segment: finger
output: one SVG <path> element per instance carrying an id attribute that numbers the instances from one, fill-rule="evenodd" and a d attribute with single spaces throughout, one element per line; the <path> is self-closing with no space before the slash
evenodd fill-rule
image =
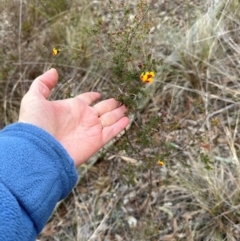
<path id="1" fill-rule="evenodd" d="M 103 127 L 103 128 L 109 126 L 113 125 L 115 123 L 123 117 L 125 116 L 126 108 L 124 105 L 120 107 L 111 111 L 106 113 L 100 117 L 100 121 Z"/>
<path id="2" fill-rule="evenodd" d="M 119 107 L 120 106 L 120 102 L 117 101 L 113 98 L 109 99 L 108 99 L 100 102 L 94 105 L 93 107 L 97 113 L 99 115 L 97 116 L 102 116 L 102 115 L 115 109 Z"/>
<path id="3" fill-rule="evenodd" d="M 103 140 L 103 145 L 104 145 L 117 135 L 126 128 L 129 123 L 129 118 L 125 116 L 124 116 L 115 123 L 113 125 L 106 127 L 102 130 Z"/>
<path id="4" fill-rule="evenodd" d="M 57 83 L 58 79 L 58 74 L 56 70 L 52 68 L 41 75 L 34 80 L 29 90 L 30 92 L 38 95 L 40 94 L 41 95 L 45 98 L 48 98 L 50 94 L 50 92 Z"/>
<path id="5" fill-rule="evenodd" d="M 76 98 L 81 100 L 87 104 L 87 105 L 91 105 L 91 104 L 99 99 L 100 99 L 101 95 L 97 92 L 87 92 L 83 94 L 81 94 L 75 97 Z"/>

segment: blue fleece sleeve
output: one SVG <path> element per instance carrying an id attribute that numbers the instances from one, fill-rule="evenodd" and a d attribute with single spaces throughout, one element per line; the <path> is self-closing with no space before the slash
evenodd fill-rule
<path id="1" fill-rule="evenodd" d="M 42 229 L 52 212 L 57 202 L 66 197 L 74 186 L 77 180 L 77 173 L 75 169 L 73 161 L 63 147 L 49 134 L 43 130 L 35 126 L 22 123 L 16 123 L 6 127 L 0 131 L 0 240 L 4 240 L 8 241 L 12 240 L 16 241 L 21 240 L 35 240 L 36 236 Z"/>

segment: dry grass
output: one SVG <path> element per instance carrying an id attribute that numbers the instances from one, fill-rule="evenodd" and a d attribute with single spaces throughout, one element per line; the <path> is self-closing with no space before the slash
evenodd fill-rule
<path id="1" fill-rule="evenodd" d="M 151 116 L 164 115 L 164 121 L 161 128 L 153 137 L 159 142 L 159 152 L 167 154 L 164 167 L 157 167 L 152 170 L 144 170 L 140 168 L 141 161 L 134 155 L 129 157 L 126 152 L 116 152 L 117 148 L 110 150 L 93 167 L 83 166 L 89 170 L 79 184 L 57 210 L 39 237 L 39 240 L 117 240 L 153 240 L 236 241 L 240 240 L 239 186 L 240 180 L 239 155 L 240 151 L 239 134 L 239 104 L 240 90 L 239 73 L 240 53 L 238 33 L 240 26 L 240 4 L 238 0 L 223 0 L 204 6 L 197 1 L 185 1 L 181 4 L 176 4 L 170 1 L 155 1 L 148 14 L 154 21 L 147 42 L 142 42 L 142 53 L 144 53 L 146 44 L 152 43 L 154 55 L 158 59 L 164 59 L 164 66 L 159 66 L 155 82 L 150 94 L 150 101 L 132 126 L 129 135 L 133 133 L 140 121 L 146 122 Z M 103 93 L 103 97 L 111 96 L 112 91 L 110 82 L 112 75 L 107 62 L 105 67 L 97 65 L 92 56 L 99 56 L 104 60 L 110 54 L 98 40 L 87 32 L 101 16 L 106 26 L 111 26 L 111 12 L 106 1 L 33 1 L 4 1 L 0 2 L 0 21 L 2 27 L 0 31 L 0 84 L 1 114 L 0 125 L 3 126 L 17 120 L 20 101 L 33 79 L 51 66 L 56 67 L 60 73 L 60 81 L 52 95 L 53 99 L 73 96 L 80 92 L 95 90 Z M 131 184 L 121 172 L 128 166 L 130 173 L 134 173 Z M 55 45 L 62 50 L 56 59 L 51 56 L 51 49 Z M 146 148 L 142 147 L 143 154 L 150 151 Z"/>

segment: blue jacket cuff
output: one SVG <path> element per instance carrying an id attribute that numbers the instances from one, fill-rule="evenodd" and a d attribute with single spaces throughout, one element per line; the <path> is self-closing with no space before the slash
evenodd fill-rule
<path id="1" fill-rule="evenodd" d="M 23 209 L 32 220 L 38 232 L 40 231 L 52 212 L 57 202 L 66 197 L 74 186 L 77 180 L 77 173 L 75 169 L 73 161 L 61 144 L 48 133 L 45 131 L 33 125 L 22 123 L 15 123 L 4 128 L 0 133 L 0 151 L 1 155 L 0 176 L 0 181 L 12 194 Z"/>

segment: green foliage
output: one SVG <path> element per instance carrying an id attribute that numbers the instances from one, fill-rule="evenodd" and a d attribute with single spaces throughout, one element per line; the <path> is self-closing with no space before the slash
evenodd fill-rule
<path id="1" fill-rule="evenodd" d="M 211 164 L 212 165 L 213 164 L 208 155 L 203 153 L 200 153 L 200 159 L 201 161 L 204 165 L 207 170 L 211 170 L 212 168 Z"/>

